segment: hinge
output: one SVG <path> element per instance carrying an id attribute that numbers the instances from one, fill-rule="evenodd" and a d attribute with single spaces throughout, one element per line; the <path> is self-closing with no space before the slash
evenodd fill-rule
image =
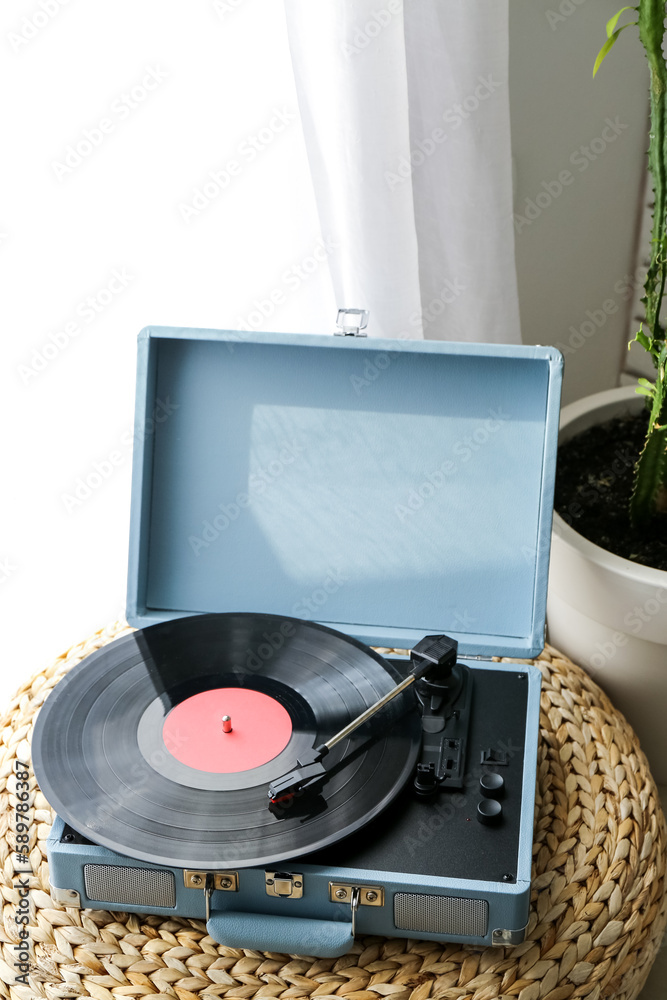
<path id="1" fill-rule="evenodd" d="M 524 942 L 526 934 L 527 926 L 519 929 L 494 929 L 492 933 L 492 945 L 497 946 L 516 945 Z"/>
<path id="2" fill-rule="evenodd" d="M 81 907 L 80 895 L 78 891 L 71 889 L 61 889 L 50 885 L 50 894 L 53 900 L 60 905 L 74 907 Z"/>
<path id="3" fill-rule="evenodd" d="M 369 315 L 368 310 L 358 309 L 339 309 L 337 315 L 335 335 L 340 336 L 366 337 L 367 335 L 365 331 L 368 323 Z"/>

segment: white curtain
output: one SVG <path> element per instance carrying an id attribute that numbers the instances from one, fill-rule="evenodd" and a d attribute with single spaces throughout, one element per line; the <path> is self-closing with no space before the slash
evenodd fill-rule
<path id="1" fill-rule="evenodd" d="M 287 24 L 301 117 L 322 231 L 331 234 L 339 248 L 329 261 L 337 304 L 370 309 L 369 335 L 376 336 L 515 343 L 521 341 L 514 252 L 508 76 L 508 0 L 324 0 L 285 0 Z"/>

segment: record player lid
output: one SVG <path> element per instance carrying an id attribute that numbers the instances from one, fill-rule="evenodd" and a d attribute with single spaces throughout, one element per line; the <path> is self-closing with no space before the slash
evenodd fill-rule
<path id="1" fill-rule="evenodd" d="M 298 617 L 323 623 L 372 645 L 410 647 L 426 634 L 445 633 L 458 639 L 462 655 L 532 656 L 543 646 L 562 360 L 555 348 L 388 340 L 297 334 L 269 334 L 153 327 L 140 333 L 129 563 L 128 620 L 136 627 L 205 611 L 250 611 Z"/>

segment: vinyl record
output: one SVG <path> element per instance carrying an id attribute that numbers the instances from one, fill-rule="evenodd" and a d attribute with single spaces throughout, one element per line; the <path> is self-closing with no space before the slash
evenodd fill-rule
<path id="1" fill-rule="evenodd" d="M 419 750 L 420 722 L 411 691 L 400 695 L 360 729 L 336 745 L 326 757 L 327 779 L 319 795 L 306 792 L 280 817 L 268 810 L 268 783 L 294 769 L 299 753 L 323 743 L 395 686 L 401 678 L 393 666 L 369 648 L 333 630 L 297 619 L 239 613 L 193 616 L 155 625 L 117 640 L 81 662 L 57 685 L 38 715 L 33 742 L 33 760 L 38 782 L 51 805 L 74 830 L 97 844 L 141 860 L 180 867 L 216 869 L 264 864 L 312 852 L 353 833 L 387 807 L 413 771 Z"/>

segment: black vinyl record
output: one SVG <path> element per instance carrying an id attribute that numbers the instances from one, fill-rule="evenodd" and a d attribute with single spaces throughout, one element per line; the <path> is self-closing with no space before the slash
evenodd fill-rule
<path id="1" fill-rule="evenodd" d="M 331 629 L 296 619 L 240 613 L 191 616 L 151 626 L 115 641 L 81 662 L 57 685 L 38 715 L 33 741 L 33 761 L 38 782 L 51 805 L 74 830 L 95 843 L 140 860 L 180 867 L 219 869 L 264 864 L 316 851 L 358 830 L 387 807 L 414 770 L 419 749 L 420 722 L 411 691 L 404 692 L 359 729 L 334 747 L 324 760 L 328 775 L 320 794 L 306 792 L 279 816 L 269 811 L 268 785 L 295 767 L 299 753 L 322 744 L 402 680 L 392 665 L 366 646 Z M 228 699 L 245 707 L 230 737 L 210 719 Z M 232 746 L 238 753 L 229 765 Z"/>

